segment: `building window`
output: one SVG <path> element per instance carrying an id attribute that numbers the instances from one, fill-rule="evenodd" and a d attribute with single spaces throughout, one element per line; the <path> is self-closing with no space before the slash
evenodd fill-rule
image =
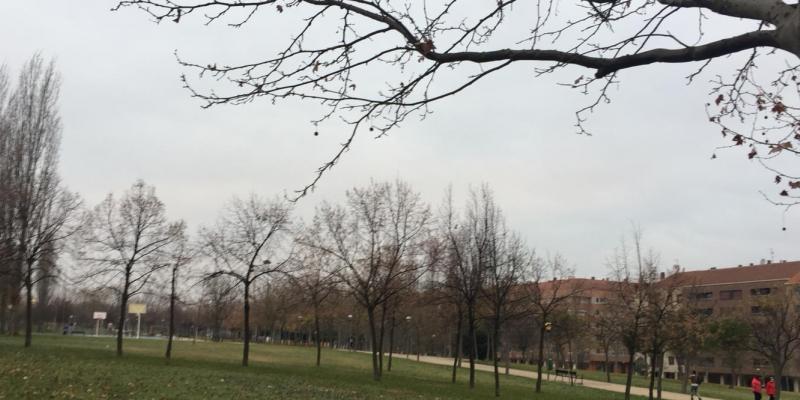
<path id="1" fill-rule="evenodd" d="M 702 293 L 695 293 L 694 296 L 695 300 L 712 300 L 713 298 L 713 292 L 704 292 Z"/>
<path id="2" fill-rule="evenodd" d="M 713 313 L 713 308 L 703 308 L 701 309 L 695 309 L 695 311 L 698 315 L 711 316 Z"/>
<path id="3" fill-rule="evenodd" d="M 671 356 L 669 356 L 668 359 L 668 365 L 672 366 L 675 365 L 675 357 Z"/>
<path id="4" fill-rule="evenodd" d="M 754 315 L 759 315 L 763 314 L 763 311 L 761 307 L 759 306 L 751 306 L 751 314 Z"/>
<path id="5" fill-rule="evenodd" d="M 719 292 L 719 299 L 722 300 L 738 300 L 742 298 L 742 290 L 724 290 Z"/>
<path id="6" fill-rule="evenodd" d="M 769 295 L 771 292 L 771 288 L 755 288 L 750 290 L 751 297 L 752 296 L 760 296 Z"/>
<path id="7" fill-rule="evenodd" d="M 594 298 L 594 303 L 597 304 L 606 304 L 608 303 L 608 299 L 606 298 Z"/>

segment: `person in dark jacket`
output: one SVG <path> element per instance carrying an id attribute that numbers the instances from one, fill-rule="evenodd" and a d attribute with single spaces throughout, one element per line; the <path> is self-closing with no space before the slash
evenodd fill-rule
<path id="1" fill-rule="evenodd" d="M 762 391 L 760 378 L 757 376 L 753 376 L 753 378 L 751 382 L 751 388 L 754 395 L 754 400 L 761 400 L 762 395 L 761 394 Z"/>
<path id="2" fill-rule="evenodd" d="M 776 385 L 773 377 L 770 377 L 767 383 L 766 384 L 766 393 L 769 397 L 770 400 L 774 400 L 775 399 L 776 391 Z"/>
<path id="3" fill-rule="evenodd" d="M 695 396 L 696 396 L 698 400 L 702 400 L 699 394 L 699 386 L 701 382 L 700 376 L 693 370 L 689 378 L 690 382 L 690 400 L 694 400 Z"/>

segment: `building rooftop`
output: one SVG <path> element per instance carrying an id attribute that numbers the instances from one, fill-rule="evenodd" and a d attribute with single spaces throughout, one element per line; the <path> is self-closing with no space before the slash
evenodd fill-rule
<path id="1" fill-rule="evenodd" d="M 682 272 L 678 274 L 688 285 L 709 285 L 781 280 L 786 280 L 790 283 L 800 283 L 800 261 L 792 261 L 790 262 L 776 262 L 753 265 L 724 268 L 713 268 L 706 270 Z"/>

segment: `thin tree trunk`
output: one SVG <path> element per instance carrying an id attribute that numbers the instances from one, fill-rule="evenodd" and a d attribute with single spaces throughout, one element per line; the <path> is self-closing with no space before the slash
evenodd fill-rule
<path id="1" fill-rule="evenodd" d="M 574 378 L 572 374 L 571 373 L 573 370 L 574 361 L 573 361 L 572 340 L 569 340 L 567 344 L 568 346 L 569 357 L 568 361 L 569 365 L 568 364 L 568 369 L 570 372 L 569 376 L 570 384 L 572 387 L 574 384 Z"/>
<path id="2" fill-rule="evenodd" d="M 664 373 L 663 371 L 664 367 L 663 366 L 663 361 L 664 355 L 662 352 L 659 356 L 658 366 L 659 365 L 657 381 L 657 400 L 661 400 L 662 396 L 662 381 Z"/>
<path id="3" fill-rule="evenodd" d="M 117 345 L 116 354 L 121 357 L 123 354 L 123 340 L 124 326 L 127 308 L 129 286 L 130 284 L 130 271 L 132 267 L 131 265 L 126 267 L 125 283 L 124 281 L 123 291 L 120 300 L 120 310 L 119 321 L 117 329 Z"/>
<path id="4" fill-rule="evenodd" d="M 391 316 L 390 322 L 389 345 L 388 344 L 389 351 L 388 360 L 387 371 L 391 371 L 392 367 L 393 354 L 394 344 L 394 335 L 395 331 L 396 319 L 395 310 L 393 309 Z"/>
<path id="5" fill-rule="evenodd" d="M 169 320 L 169 324 L 168 341 L 165 356 L 168 360 L 171 359 L 171 354 L 172 350 L 174 333 L 175 327 L 175 314 L 176 292 L 177 267 L 173 267 L 172 271 L 171 290 L 170 301 Z"/>
<path id="6" fill-rule="evenodd" d="M 250 332 L 250 307 L 249 298 L 250 282 L 244 282 L 244 305 L 243 309 L 244 327 L 243 347 L 242 366 L 246 367 L 248 366 L 249 356 Z"/>
<path id="7" fill-rule="evenodd" d="M 635 351 L 631 351 L 630 348 L 628 352 L 629 354 L 628 365 L 627 370 L 626 381 L 626 385 L 624 399 L 629 400 L 630 396 L 632 382 L 633 370 L 633 364 L 635 355 Z"/>
<path id="8" fill-rule="evenodd" d="M 462 345 L 462 331 L 463 315 L 459 308 L 458 312 L 456 336 L 455 340 L 456 344 L 454 351 L 454 360 L 452 370 L 452 375 L 451 382 L 455 384 L 457 376 L 457 371 L 460 365 L 460 358 Z"/>
<path id="9" fill-rule="evenodd" d="M 316 366 L 319 367 L 321 363 L 321 339 L 320 334 L 319 309 L 319 305 L 315 300 L 314 309 L 315 336 L 316 344 Z"/>
<path id="10" fill-rule="evenodd" d="M 611 374 L 610 367 L 609 354 L 609 350 L 606 346 L 604 349 L 605 364 L 606 380 L 609 384 L 611 381 Z"/>
<path id="11" fill-rule="evenodd" d="M 378 342 L 378 346 L 379 356 L 378 358 L 379 362 L 379 374 L 382 375 L 383 369 L 383 365 L 384 347 L 383 347 L 385 332 L 386 306 L 386 302 L 384 302 L 381 309 L 380 326 Z"/>
<path id="12" fill-rule="evenodd" d="M 32 339 L 32 293 L 33 287 L 32 276 L 32 265 L 28 265 L 25 278 L 26 298 L 26 307 L 25 340 L 24 347 L 30 347 Z"/>
<path id="13" fill-rule="evenodd" d="M 475 366 L 476 350 L 477 346 L 476 343 L 475 320 L 475 315 L 474 304 L 468 305 L 468 334 L 470 342 L 469 361 L 469 385 L 470 389 L 475 388 Z"/>
<path id="14" fill-rule="evenodd" d="M 499 336 L 499 325 L 500 323 L 499 318 L 495 318 L 493 330 L 493 338 L 491 342 L 492 344 L 493 363 L 495 391 L 495 397 L 500 397 L 500 382 L 499 373 L 498 358 L 496 357 L 497 347 L 497 343 Z"/>
<path id="15" fill-rule="evenodd" d="M 682 375 L 682 393 L 687 393 L 688 381 L 688 372 L 691 371 L 690 364 L 688 360 L 685 363 L 684 373 Z"/>
<path id="16" fill-rule="evenodd" d="M 654 394 L 656 376 L 657 362 L 657 350 L 654 349 L 649 356 L 651 357 L 650 376 L 648 390 L 648 399 L 652 400 L 654 399 L 653 392 Z"/>
<path id="17" fill-rule="evenodd" d="M 374 307 L 367 308 L 369 327 L 370 325 L 370 333 L 372 342 L 371 345 L 372 360 L 373 370 L 373 379 L 376 381 L 380 381 L 381 379 L 378 360 L 378 354 L 376 346 L 377 340 L 377 335 L 376 328 L 375 324 Z"/>
<path id="18" fill-rule="evenodd" d="M 537 376 L 535 388 L 535 393 L 540 393 L 542 384 L 542 371 L 544 362 L 543 358 L 544 354 L 545 327 L 544 318 L 540 327 L 538 348 L 537 367 Z"/>

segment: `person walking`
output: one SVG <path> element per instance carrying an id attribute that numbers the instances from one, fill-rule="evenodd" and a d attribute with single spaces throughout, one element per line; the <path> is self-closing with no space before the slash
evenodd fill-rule
<path id="1" fill-rule="evenodd" d="M 761 395 L 762 390 L 760 378 L 757 376 L 753 376 L 753 378 L 751 382 L 751 386 L 754 396 L 754 400 L 761 400 L 762 394 Z"/>
<path id="2" fill-rule="evenodd" d="M 701 382 L 700 376 L 693 370 L 690 376 L 690 400 L 694 400 L 695 396 L 696 396 L 698 400 L 702 400 L 699 394 L 699 386 Z"/>
<path id="3" fill-rule="evenodd" d="M 766 384 L 766 393 L 769 397 L 770 400 L 775 400 L 776 390 L 775 382 L 773 377 L 770 377 L 767 383 Z"/>

